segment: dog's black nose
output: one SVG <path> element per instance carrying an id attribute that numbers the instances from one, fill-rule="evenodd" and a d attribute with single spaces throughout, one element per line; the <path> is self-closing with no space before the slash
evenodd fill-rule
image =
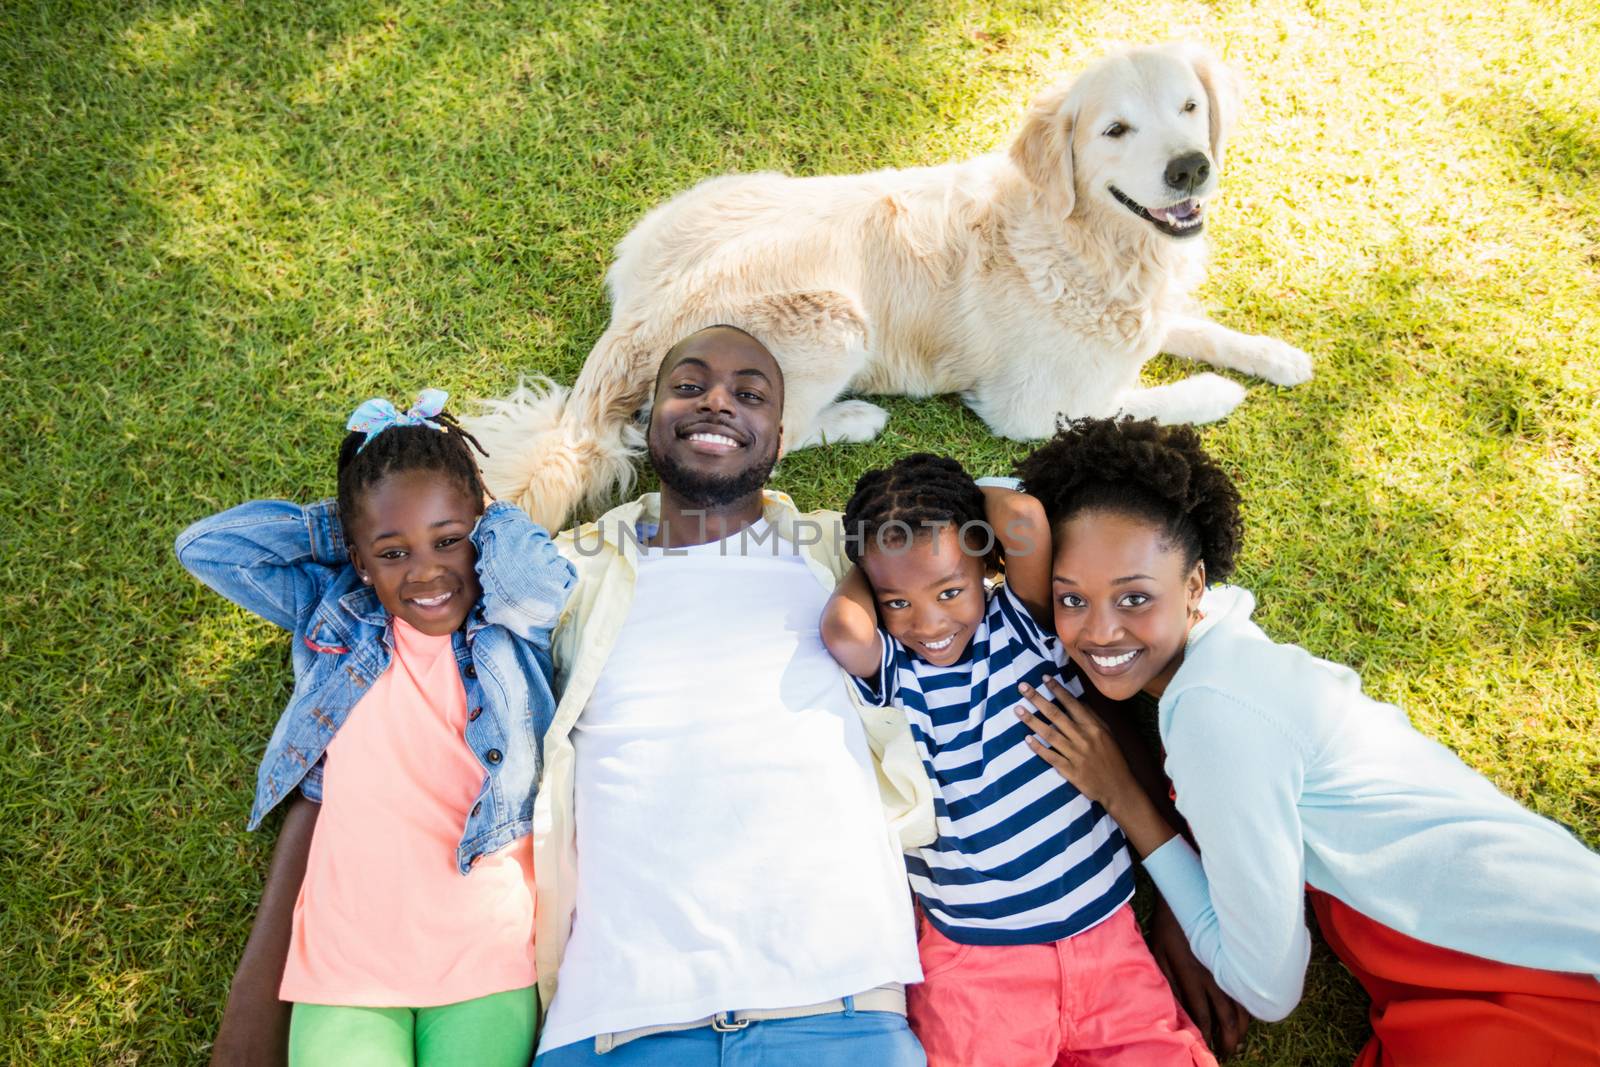
<path id="1" fill-rule="evenodd" d="M 1209 161 L 1204 153 L 1196 151 L 1173 158 L 1167 165 L 1165 171 L 1165 180 L 1169 187 L 1182 192 L 1191 192 L 1207 180 L 1210 170 Z"/>

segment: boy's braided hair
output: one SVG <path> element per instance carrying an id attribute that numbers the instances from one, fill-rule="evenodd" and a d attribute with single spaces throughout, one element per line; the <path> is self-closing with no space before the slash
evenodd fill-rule
<path id="1" fill-rule="evenodd" d="M 443 431 L 427 425 L 405 425 L 391 426 L 374 435 L 358 430 L 347 433 L 339 448 L 337 466 L 337 509 L 349 540 L 350 518 L 358 514 L 360 497 L 369 488 L 390 475 L 411 470 L 433 470 L 457 481 L 462 491 L 477 503 L 480 513 L 486 490 L 472 450 L 483 456 L 487 454 L 475 437 L 463 429 L 454 417 L 444 410 L 430 419 L 443 426 Z"/>
<path id="2" fill-rule="evenodd" d="M 1162 528 L 1169 543 L 1183 550 L 1186 568 L 1203 559 L 1208 581 L 1223 581 L 1233 572 L 1243 533 L 1240 495 L 1228 474 L 1203 450 L 1198 433 L 1189 425 L 1162 426 L 1153 420 L 1087 419 L 1063 420 L 1057 434 L 1018 464 L 1015 472 L 1044 507 L 1053 529 L 1083 512 L 1102 511 L 1129 514 Z"/>
<path id="3" fill-rule="evenodd" d="M 958 461 L 929 453 L 916 453 L 903 458 L 884 468 L 868 471 L 859 478 L 844 513 L 846 555 L 854 563 L 858 563 L 865 548 L 873 544 L 902 544 L 913 537 L 930 533 L 932 525 L 948 525 L 957 531 L 968 524 L 985 522 L 985 504 L 982 491 Z"/>

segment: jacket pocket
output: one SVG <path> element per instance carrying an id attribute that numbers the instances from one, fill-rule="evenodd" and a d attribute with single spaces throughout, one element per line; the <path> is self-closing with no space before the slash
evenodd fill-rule
<path id="1" fill-rule="evenodd" d="M 348 654 L 350 650 L 348 633 L 320 610 L 313 617 L 309 627 L 302 640 L 306 647 L 316 653 L 336 655 Z"/>

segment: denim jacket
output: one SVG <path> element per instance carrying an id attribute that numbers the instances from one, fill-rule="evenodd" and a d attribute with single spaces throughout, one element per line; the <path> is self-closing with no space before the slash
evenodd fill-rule
<path id="1" fill-rule="evenodd" d="M 352 567 L 333 500 L 305 506 L 263 499 L 243 504 L 191 525 L 175 541 L 179 562 L 202 582 L 240 606 L 293 633 L 294 692 L 271 737 L 259 770 L 250 830 L 298 786 L 310 799 L 321 802 L 323 753 L 350 711 L 388 666 L 394 648 L 391 616 Z M 543 736 L 552 719 L 550 635 L 574 581 L 573 567 L 558 554 L 547 532 L 511 503 L 493 502 L 471 533 L 483 595 L 452 642 L 468 700 L 465 741 L 484 769 L 483 785 L 465 823 L 455 859 L 463 875 L 477 858 L 530 832 L 534 798 L 541 770 Z"/>

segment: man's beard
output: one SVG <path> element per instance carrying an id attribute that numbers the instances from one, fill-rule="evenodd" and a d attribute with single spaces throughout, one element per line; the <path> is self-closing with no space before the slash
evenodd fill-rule
<path id="1" fill-rule="evenodd" d="M 765 486 L 777 461 L 777 451 L 775 447 L 766 459 L 757 461 L 740 471 L 727 474 L 711 474 L 692 469 L 679 463 L 671 456 L 652 453 L 649 457 L 663 487 L 692 507 L 707 509 L 721 508 L 745 499 L 758 492 Z"/>

